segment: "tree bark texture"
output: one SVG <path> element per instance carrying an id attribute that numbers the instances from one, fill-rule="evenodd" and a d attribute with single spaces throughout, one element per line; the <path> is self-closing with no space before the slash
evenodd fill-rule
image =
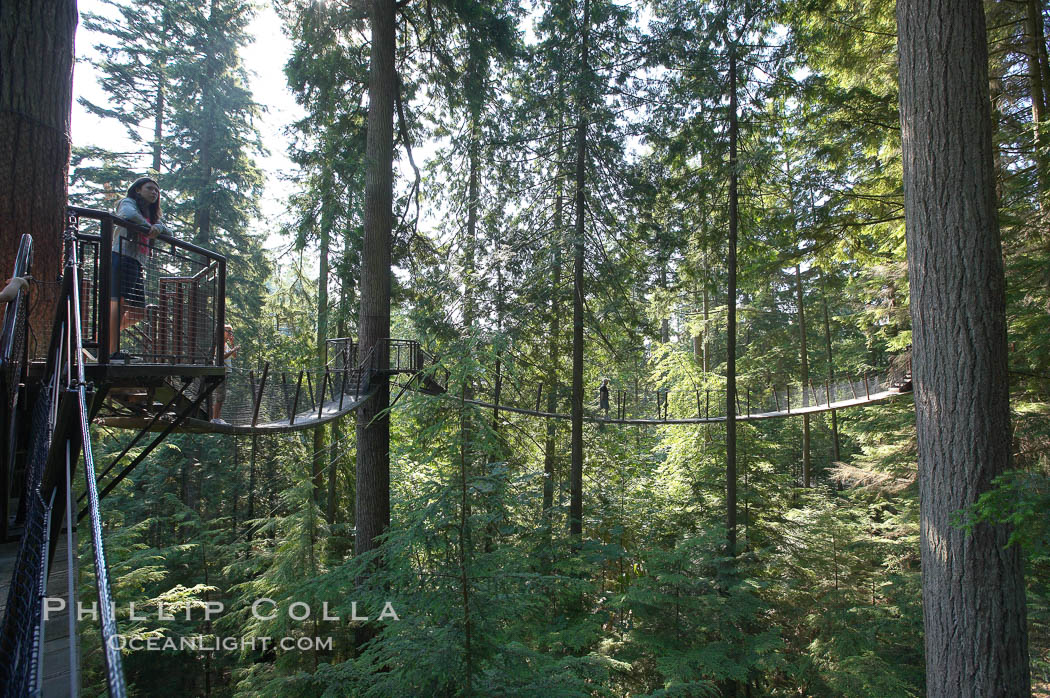
<path id="1" fill-rule="evenodd" d="M 575 185 L 575 216 L 573 304 L 572 388 L 571 395 L 571 448 L 569 524 L 571 536 L 578 539 L 582 536 L 583 429 L 583 418 L 584 286 L 586 198 L 585 194 L 588 121 L 586 103 L 586 89 L 588 71 L 589 0 L 584 0 L 579 99 L 579 112 L 576 133 L 577 143 Z"/>
<path id="2" fill-rule="evenodd" d="M 3 234 L 0 255 L 0 273 L 10 276 L 22 234 L 29 233 L 34 239 L 34 277 L 43 281 L 53 281 L 60 275 L 62 242 L 67 192 L 72 92 L 73 42 L 78 17 L 75 0 L 3 0 L 0 4 L 0 229 Z M 34 301 L 31 320 L 35 326 L 49 328 L 54 314 L 53 302 L 45 296 Z M 42 336 L 50 336 L 46 328 Z"/>
<path id="3" fill-rule="evenodd" d="M 364 233 L 360 290 L 359 341 L 363 358 L 380 340 L 389 337 L 390 324 L 392 203 L 393 111 L 397 78 L 395 62 L 396 27 L 396 6 L 394 0 L 373 0 L 369 7 L 372 46 L 370 64 L 368 121 L 366 144 L 367 165 L 364 210 Z M 389 421 L 386 411 L 389 404 L 389 383 L 386 375 L 377 375 L 372 380 L 379 385 L 376 394 L 357 410 L 356 531 L 355 548 L 357 555 L 376 548 L 375 538 L 385 531 L 390 522 Z"/>
<path id="4" fill-rule="evenodd" d="M 980 523 L 969 532 L 953 524 L 954 513 L 971 505 L 1011 463 L 1003 264 L 997 217 L 993 168 L 985 18 L 981 0 L 898 0 L 897 9 L 905 205 L 913 335 L 913 361 L 919 465 L 922 578 L 928 696 L 1021 696 L 1030 694 L 1022 556 L 1016 546 L 1005 548 L 1011 528 Z"/>

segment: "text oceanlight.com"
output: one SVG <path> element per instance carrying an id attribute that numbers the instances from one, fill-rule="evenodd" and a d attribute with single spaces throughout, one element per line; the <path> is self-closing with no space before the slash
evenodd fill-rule
<path id="1" fill-rule="evenodd" d="M 110 639 L 109 643 L 112 649 L 124 651 L 196 651 L 205 652 L 228 651 L 266 651 L 270 649 L 279 649 L 285 651 L 302 651 L 331 650 L 333 646 L 333 637 L 294 637 L 288 636 L 275 638 L 270 636 L 252 637 L 243 637 L 200 635 L 193 635 L 176 637 L 160 636 L 147 637 L 116 635 Z"/>

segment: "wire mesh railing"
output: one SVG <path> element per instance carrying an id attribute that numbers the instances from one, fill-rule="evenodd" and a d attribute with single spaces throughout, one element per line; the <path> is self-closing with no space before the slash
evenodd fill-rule
<path id="1" fill-rule="evenodd" d="M 45 501 L 41 493 L 41 482 L 50 444 L 52 421 L 53 391 L 45 386 L 36 402 L 31 416 L 30 435 L 24 490 L 21 499 L 24 526 L 7 597 L 2 625 L 0 625 L 0 674 L 5 696 L 26 696 L 36 694 L 40 677 L 40 657 L 42 645 L 42 604 L 46 580 L 47 556 L 51 519 L 51 500 Z"/>
<path id="2" fill-rule="evenodd" d="M 145 232 L 145 228 L 102 211 L 72 207 L 69 211 L 70 224 L 76 230 L 78 250 L 84 269 L 81 282 L 83 343 L 86 349 L 98 351 L 97 360 L 103 363 L 112 362 L 207 366 L 221 365 L 225 316 L 225 257 L 164 234 L 144 244 L 114 234 L 114 226 L 121 226 L 137 232 Z"/>
<path id="3" fill-rule="evenodd" d="M 25 287 L 18 290 L 14 298 L 7 303 L 0 333 L 0 394 L 3 400 L 0 404 L 0 422 L 5 428 L 0 429 L 0 540 L 6 540 L 8 536 L 9 513 L 8 509 L 11 494 L 17 486 L 16 456 L 19 446 L 17 442 L 21 430 L 19 425 L 24 419 L 19 402 L 20 386 L 24 386 L 28 364 L 28 315 L 29 299 Z M 13 277 L 27 277 L 31 270 L 32 238 L 28 235 L 22 235 L 16 256 Z"/>
<path id="4" fill-rule="evenodd" d="M 76 459 L 83 456 L 91 517 L 89 532 L 94 559 L 97 599 L 109 695 L 126 696 L 114 611 L 103 547 L 101 517 L 89 430 L 87 390 L 83 359 L 80 293 L 82 289 L 76 230 L 70 225 L 65 238 L 65 260 L 57 324 L 51 329 L 45 379 L 35 393 L 27 452 L 25 483 L 19 506 L 24 512 L 24 527 L 0 632 L 0 662 L 4 695 L 16 696 L 39 695 L 42 689 L 43 624 L 42 607 L 47 581 L 48 557 L 55 544 L 63 513 L 53 507 L 56 501 L 68 501 L 71 495 L 67 488 Z M 66 521 L 67 533 L 71 538 L 72 522 Z M 71 632 L 68 641 L 74 644 L 76 635 Z M 71 590 L 66 607 L 74 601 Z"/>
<path id="5" fill-rule="evenodd" d="M 908 391 L 911 385 L 910 357 L 903 356 L 893 361 L 888 369 L 841 376 L 837 381 L 789 381 L 756 385 L 745 380 L 738 380 L 734 400 L 734 415 L 743 419 L 756 419 L 830 410 L 883 398 L 893 393 Z M 624 421 L 722 421 L 726 419 L 728 403 L 725 377 L 709 375 L 702 383 L 687 387 L 662 385 L 642 380 L 609 381 L 608 410 L 602 404 L 598 385 L 584 397 L 585 418 Z M 500 388 L 499 407 L 532 414 L 565 416 L 571 410 L 567 384 L 557 387 L 556 403 L 559 410 L 550 414 L 547 409 L 550 387 L 541 383 L 526 384 L 504 375 Z M 490 378 L 479 379 L 476 386 L 478 393 L 477 402 L 490 406 L 495 406 L 495 381 Z"/>
<path id="6" fill-rule="evenodd" d="M 235 367 L 227 372 L 225 381 L 211 398 L 209 413 L 231 425 L 249 427 L 282 424 L 294 425 L 326 418 L 349 409 L 369 392 L 369 374 L 361 368 L 343 369 L 330 368 L 293 371 L 277 371 L 266 364 L 258 370 L 247 370 Z M 191 396 L 199 388 L 195 386 L 188 392 Z"/>

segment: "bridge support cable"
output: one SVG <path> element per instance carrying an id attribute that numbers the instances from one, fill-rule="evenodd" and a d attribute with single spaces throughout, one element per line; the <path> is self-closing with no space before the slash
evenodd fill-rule
<path id="1" fill-rule="evenodd" d="M 905 358 L 894 362 L 889 370 L 879 373 L 864 373 L 859 380 L 848 379 L 832 385 L 829 381 L 819 387 L 787 385 L 782 391 L 767 386 L 760 390 L 744 390 L 748 396 L 746 408 L 740 405 L 735 416 L 737 421 L 752 421 L 812 414 L 878 403 L 910 391 L 910 362 Z M 630 415 L 626 399 L 618 406 L 616 418 L 607 418 L 593 414 L 584 414 L 584 420 L 593 423 L 632 426 L 723 423 L 727 421 L 724 413 L 713 414 L 709 408 L 701 413 L 695 390 L 680 390 L 643 392 L 631 407 Z M 532 408 L 467 399 L 466 404 L 547 419 L 570 420 L 572 415 L 537 410 Z M 654 399 L 659 409 L 657 418 L 642 416 L 652 413 Z M 696 409 L 696 416 L 692 416 L 691 409 Z M 682 415 L 687 404 L 689 411 Z"/>
<path id="2" fill-rule="evenodd" d="M 77 247 L 75 237 L 71 235 L 67 237 L 67 256 L 66 273 L 70 278 L 68 326 L 71 332 L 73 365 L 67 364 L 67 373 L 72 374 L 75 365 L 75 375 L 69 375 L 70 388 L 75 390 L 79 420 L 79 438 L 83 456 L 85 480 L 88 497 L 88 510 L 91 516 L 90 529 L 102 641 L 102 649 L 106 673 L 106 681 L 110 696 L 123 698 L 127 693 L 119 645 L 119 638 L 103 545 L 101 515 L 89 426 L 87 388 L 84 371 L 81 320 L 79 263 L 76 255 Z M 71 634 L 70 642 L 75 643 L 75 634 Z M 72 528 L 73 522 L 68 520 L 66 525 Z M 71 458 L 67 442 L 67 458 Z M 67 492 L 67 498 L 71 499 L 71 492 Z"/>

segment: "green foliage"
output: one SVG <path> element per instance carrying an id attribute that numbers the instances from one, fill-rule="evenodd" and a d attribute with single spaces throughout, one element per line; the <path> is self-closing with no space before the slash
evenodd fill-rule
<path id="1" fill-rule="evenodd" d="M 447 395 L 403 394 L 391 409 L 391 527 L 369 555 L 354 557 L 355 435 L 349 419 L 313 441 L 298 434 L 251 439 L 182 435 L 170 439 L 107 500 L 107 541 L 117 600 L 151 608 L 223 601 L 228 611 L 213 623 L 120 619 L 128 636 L 322 637 L 332 642 L 321 648 L 127 654 L 129 678 L 138 691 L 244 696 L 667 696 L 770 695 L 918 696 L 925 692 L 915 437 L 911 398 L 810 417 L 813 488 L 802 488 L 802 420 L 771 419 L 738 424 L 738 557 L 725 556 L 725 430 L 721 425 L 585 426 L 583 539 L 568 537 L 568 444 L 562 423 L 479 406 L 473 400 L 568 413 L 575 125 L 586 115 L 584 412 L 597 417 L 597 386 L 606 377 L 632 417 L 654 417 L 653 392 L 668 391 L 671 415 L 723 414 L 726 379 L 727 77 L 729 44 L 739 50 L 741 122 L 737 380 L 743 410 L 800 387 L 802 336 L 814 387 L 884 367 L 911 344 L 892 3 L 794 0 L 765 5 L 662 0 L 642 7 L 591 0 L 590 66 L 580 69 L 583 0 L 524 5 L 445 0 L 399 7 L 396 226 L 393 335 L 422 339 L 449 372 Z M 158 90 L 165 94 L 160 147 L 169 210 L 191 236 L 230 255 L 230 314 L 247 366 L 265 360 L 285 371 L 315 363 L 318 333 L 354 335 L 366 165 L 368 48 L 359 4 L 285 0 L 275 3 L 294 46 L 285 76 L 305 115 L 293 128 L 294 193 L 284 229 L 292 245 L 268 260 L 255 234 L 259 190 L 257 115 L 238 56 L 253 8 L 240 0 L 150 3 L 114 4 L 149 21 L 89 21 L 121 43 L 98 62 L 112 104 L 94 107 L 150 144 Z M 959 518 L 968 526 L 1009 523 L 1027 555 L 1033 675 L 1050 674 L 1047 451 L 1050 266 L 1017 7 L 993 2 L 999 157 L 1017 472 L 1001 479 Z M 84 148 L 75 153 L 73 176 L 80 202 L 109 206 L 145 158 Z M 87 683 L 101 685 L 97 632 L 83 634 Z M 98 430 L 99 454 L 118 454 L 130 437 Z M 321 469 L 335 506 L 331 516 L 315 488 L 313 465 Z M 265 596 L 281 610 L 272 619 L 253 616 L 252 603 Z M 295 622 L 285 611 L 296 601 L 311 605 L 311 618 Z M 313 279 L 315 250 L 329 262 L 330 279 Z M 400 619 L 376 618 L 388 602 Z"/>

